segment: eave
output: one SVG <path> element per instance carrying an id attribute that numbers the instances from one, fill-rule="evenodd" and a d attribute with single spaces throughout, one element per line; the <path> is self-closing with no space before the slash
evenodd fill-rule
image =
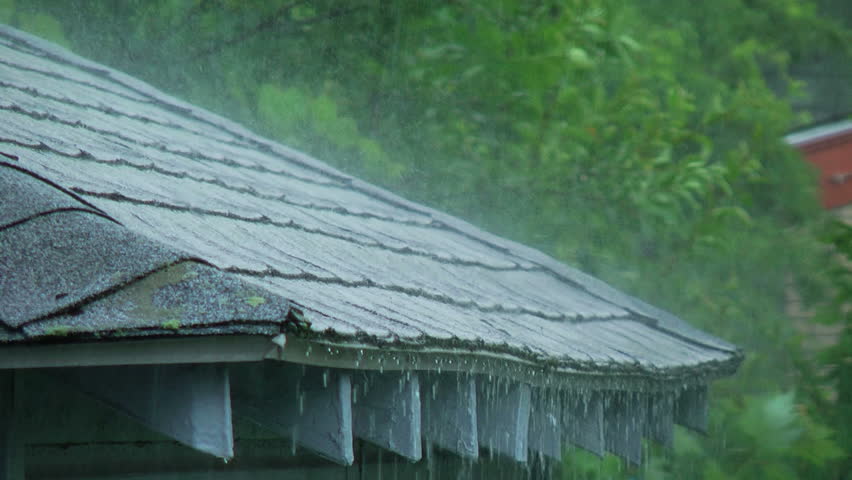
<path id="1" fill-rule="evenodd" d="M 495 377 L 527 383 L 533 386 L 566 390 L 584 390 L 595 389 L 646 392 L 673 391 L 689 386 L 702 385 L 732 374 L 743 360 L 741 355 L 731 356 L 728 361 L 664 370 L 652 370 L 618 364 L 581 368 L 558 363 L 545 364 L 507 352 L 499 352 L 482 349 L 403 345 L 385 345 L 347 340 L 306 339 L 291 335 L 280 334 L 276 336 L 256 335 L 221 335 L 166 338 L 121 339 L 56 343 L 48 342 L 7 345 L 0 349 L 0 369 L 23 369 L 139 365 L 150 365 L 259 362 L 270 360 L 317 367 L 381 372 L 412 371 L 443 373 L 455 372 Z"/>

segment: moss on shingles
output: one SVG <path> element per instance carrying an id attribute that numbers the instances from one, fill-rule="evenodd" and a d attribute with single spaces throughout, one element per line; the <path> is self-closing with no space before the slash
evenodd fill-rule
<path id="1" fill-rule="evenodd" d="M 60 325 L 49 328 L 45 331 L 45 335 L 50 336 L 59 336 L 63 337 L 69 335 L 71 332 L 71 327 Z"/>
<path id="2" fill-rule="evenodd" d="M 171 319 L 169 320 L 164 322 L 160 325 L 165 329 L 178 331 L 180 328 L 181 324 L 179 319 Z"/>
<path id="3" fill-rule="evenodd" d="M 156 304 L 154 300 L 156 294 L 162 289 L 171 285 L 175 285 L 192 278 L 194 272 L 190 264 L 183 262 L 164 268 L 145 277 L 134 283 L 133 288 L 125 291 L 133 305 L 132 314 L 140 318 L 147 318 L 160 320 L 163 325 L 176 322 L 178 326 L 184 313 L 182 307 L 164 308 Z"/>
<path id="4" fill-rule="evenodd" d="M 266 302 L 266 298 L 259 296 L 250 296 L 245 299 L 245 302 L 249 305 L 253 307 L 256 307 Z"/>

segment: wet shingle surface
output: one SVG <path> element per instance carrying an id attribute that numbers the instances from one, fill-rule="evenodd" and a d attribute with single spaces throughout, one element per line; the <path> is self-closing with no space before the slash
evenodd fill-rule
<path id="1" fill-rule="evenodd" d="M 549 363 L 579 362 L 605 369 L 622 366 L 653 372 L 691 367 L 730 372 L 741 359 L 737 348 L 528 247 L 491 235 L 461 220 L 404 199 L 338 171 L 310 157 L 260 137 L 231 122 L 162 93 L 137 80 L 0 25 L 0 137 L 2 202 L 0 225 L 19 223 L 0 231 L 2 245 L 0 307 L 2 322 L 25 339 L 61 332 L 176 333 L 196 326 L 211 334 L 238 331 L 273 332 L 286 315 L 289 301 L 303 309 L 317 332 L 343 338 L 424 345 L 450 340 L 484 350 L 514 351 Z M 190 278 L 171 276 L 176 268 L 198 273 Z M 245 302 L 248 297 L 265 299 L 255 306 Z"/>

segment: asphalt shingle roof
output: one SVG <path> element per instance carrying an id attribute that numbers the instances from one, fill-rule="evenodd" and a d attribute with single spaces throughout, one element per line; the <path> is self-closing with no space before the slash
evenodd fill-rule
<path id="1" fill-rule="evenodd" d="M 669 372 L 716 374 L 732 373 L 742 357 L 737 348 L 535 250 L 488 233 L 454 217 L 411 202 L 334 169 L 306 155 L 260 137 L 227 120 L 169 96 L 137 80 L 28 35 L 0 25 L 0 273 L 0 319 L 7 341 L 34 341 L 57 333 L 105 336 L 244 333 L 273 334 L 281 330 L 291 304 L 301 309 L 319 335 L 390 345 L 426 346 L 449 341 L 476 351 L 500 351 L 552 365 L 568 365 L 605 373 L 617 368 L 653 375 Z"/>

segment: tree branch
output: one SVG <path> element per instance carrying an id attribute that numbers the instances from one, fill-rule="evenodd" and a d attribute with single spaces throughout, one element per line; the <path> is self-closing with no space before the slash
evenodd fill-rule
<path id="1" fill-rule="evenodd" d="M 220 42 L 210 46 L 195 53 L 191 58 L 192 61 L 196 61 L 205 57 L 216 54 L 225 49 L 244 42 L 274 27 L 294 8 L 307 1 L 300 0 L 284 5 L 271 15 L 257 24 L 252 28 L 244 31 Z M 285 25 L 284 32 L 292 31 L 296 28 L 318 23 L 346 15 L 363 8 L 363 6 L 347 8 L 333 10 L 323 16 L 316 16 L 312 18 L 298 21 L 290 21 Z"/>
<path id="2" fill-rule="evenodd" d="M 207 9 L 212 2 L 212 0 L 202 0 L 187 10 L 185 14 L 178 24 L 169 30 L 163 37 L 163 43 L 167 42 L 177 34 L 183 31 L 197 17 Z"/>

